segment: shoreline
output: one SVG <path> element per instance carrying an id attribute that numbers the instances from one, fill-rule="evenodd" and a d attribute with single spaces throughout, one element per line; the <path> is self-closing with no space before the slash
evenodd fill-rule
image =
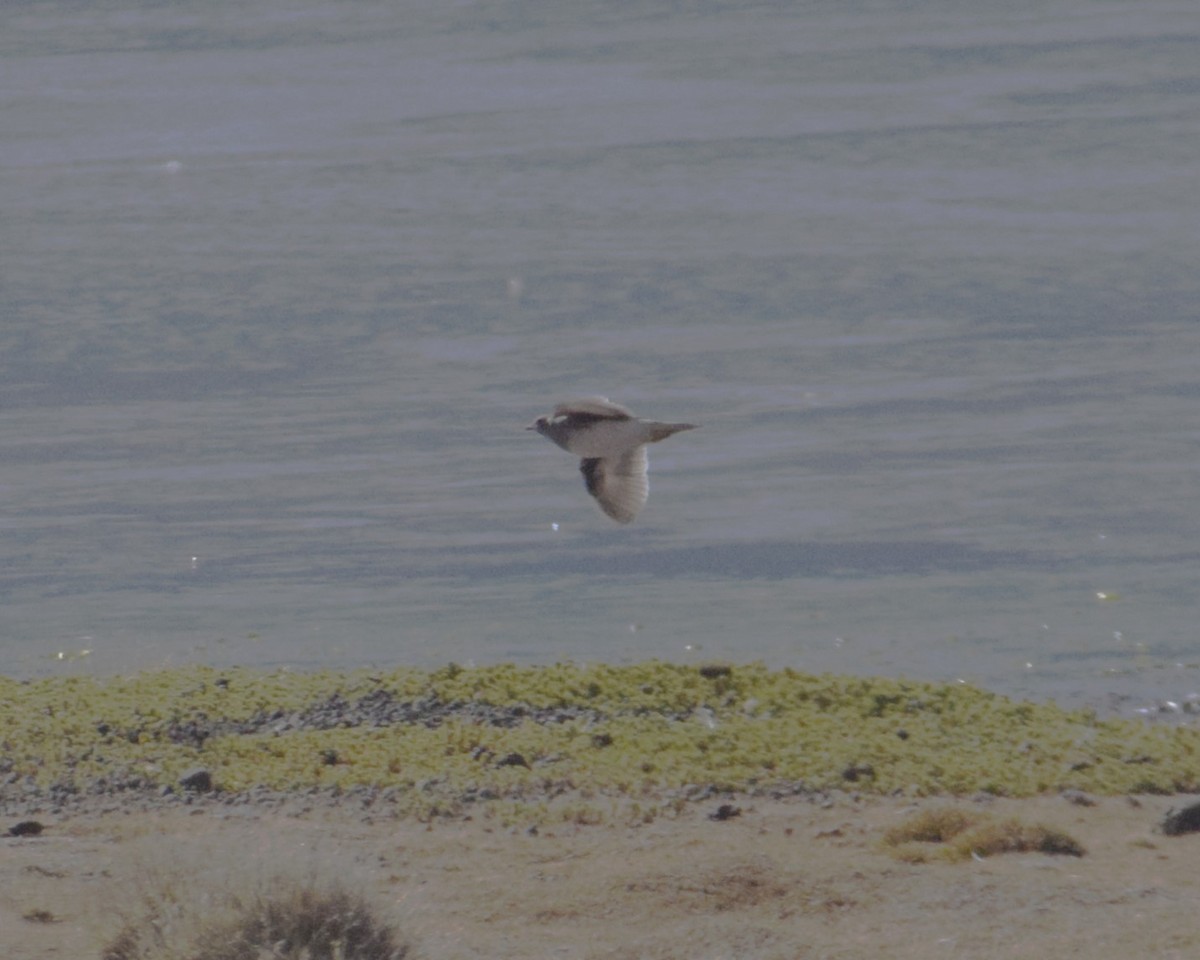
<path id="1" fill-rule="evenodd" d="M 106 679 L 80 678 L 24 682 L 0 678 L 0 810 L 40 804 L 65 808 L 86 798 L 126 797 L 143 804 L 185 802 L 210 793 L 234 802 L 314 791 L 345 792 L 418 818 L 459 815 L 481 802 L 526 806 L 536 822 L 558 796 L 579 792 L 621 798 L 668 810 L 705 791 L 787 795 L 849 790 L 874 795 L 1029 796 L 1075 789 L 1103 795 L 1200 792 L 1200 729 L 1113 718 L 1005 698 L 970 686 L 770 670 L 759 664 L 686 666 L 652 661 L 628 666 L 558 664 L 545 667 L 447 667 L 434 671 L 292 673 L 192 667 Z"/>
<path id="2" fill-rule="evenodd" d="M 758 960 L 1056 956 L 1184 958 L 1200 952 L 1194 920 L 1196 834 L 1166 837 L 1162 818 L 1197 789 L 1200 732 L 1015 701 L 966 686 L 772 671 L 756 664 L 691 667 L 652 662 L 625 667 L 563 665 L 301 674 L 196 667 L 103 680 L 0 682 L 0 829 L 23 829 L 0 839 L 0 924 L 13 960 L 95 956 L 152 960 L 165 954 L 109 951 L 124 925 L 147 924 L 146 909 L 212 924 L 215 905 L 268 869 L 290 882 L 310 876 L 349 885 L 424 960 L 558 956 L 586 960 Z M 890 834 L 916 817 L 947 813 L 994 831 L 1002 843 L 952 855 L 948 838 L 888 845 Z M 1059 838 L 1038 852 L 1011 842 L 1021 831 Z"/>

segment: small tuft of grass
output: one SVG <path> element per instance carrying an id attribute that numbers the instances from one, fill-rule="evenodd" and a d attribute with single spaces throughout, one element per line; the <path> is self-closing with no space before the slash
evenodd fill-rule
<path id="1" fill-rule="evenodd" d="M 1083 856 L 1086 852 L 1082 846 L 1065 832 L 1039 824 L 1027 825 L 1013 818 L 998 822 L 989 820 L 962 833 L 949 844 L 947 852 L 951 860 L 963 860 L 973 857 L 984 857 L 1007 853 L 1021 853 L 1036 852 L 1054 855 Z"/>
<path id="2" fill-rule="evenodd" d="M 184 955 L 191 960 L 254 960 L 266 956 L 290 960 L 337 958 L 341 960 L 403 960 L 411 955 L 409 945 L 399 940 L 393 929 L 379 919 L 366 901 L 340 888 L 321 890 L 302 884 L 287 884 L 245 899 L 233 896 L 206 921 L 192 922 L 190 934 L 180 937 L 171 935 L 172 920 L 152 908 L 137 919 L 129 919 L 102 951 L 100 960 L 166 960 Z"/>
<path id="3" fill-rule="evenodd" d="M 939 807 L 922 811 L 910 817 L 887 831 L 884 838 L 885 845 L 894 846 L 910 842 L 931 843 L 940 843 L 948 841 L 961 833 L 971 825 L 973 821 L 965 812 L 949 807 Z"/>
<path id="4" fill-rule="evenodd" d="M 267 854 L 268 863 L 245 857 L 247 846 L 231 838 L 200 845 L 173 843 L 170 850 L 148 842 L 130 884 L 116 884 L 118 925 L 100 951 L 101 960 L 254 960 L 270 957 L 279 960 L 402 960 L 414 956 L 413 948 L 360 888 L 343 880 L 356 866 Z"/>
<path id="5" fill-rule="evenodd" d="M 1055 855 L 1083 856 L 1086 852 L 1081 844 L 1065 832 L 1039 824 L 1027 825 L 1014 818 L 998 821 L 985 814 L 971 814 L 947 806 L 920 812 L 891 828 L 884 835 L 883 844 L 896 858 L 909 863 L 924 863 L 936 858 L 953 862 L 1008 853 L 1038 852 Z"/>

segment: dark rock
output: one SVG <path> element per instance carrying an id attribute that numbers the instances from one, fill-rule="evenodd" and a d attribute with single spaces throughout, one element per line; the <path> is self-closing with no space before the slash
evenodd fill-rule
<path id="1" fill-rule="evenodd" d="M 735 818 L 741 815 L 741 809 L 731 804 L 721 804 L 714 813 L 709 815 L 709 819 L 720 822 Z"/>
<path id="2" fill-rule="evenodd" d="M 8 832 L 10 836 L 17 837 L 29 837 L 41 835 L 44 829 L 43 824 L 35 820 L 25 820 L 18 823 L 11 827 Z"/>
<path id="3" fill-rule="evenodd" d="M 1195 832 L 1200 832 L 1200 803 L 1195 803 L 1177 812 L 1173 809 L 1169 810 L 1161 825 L 1161 830 L 1165 835 L 1174 836 Z"/>
<path id="4" fill-rule="evenodd" d="M 213 783 L 210 771 L 203 768 L 194 768 L 185 772 L 179 779 L 179 784 L 186 790 L 199 793 L 207 793 L 213 789 Z"/>

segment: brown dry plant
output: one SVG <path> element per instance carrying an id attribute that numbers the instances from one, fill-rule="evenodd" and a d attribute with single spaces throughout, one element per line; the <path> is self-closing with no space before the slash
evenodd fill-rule
<path id="1" fill-rule="evenodd" d="M 327 960 L 403 960 L 416 956 L 412 945 L 354 879 L 354 866 L 337 857 L 327 860 L 311 849 L 279 853 L 263 858 L 248 855 L 245 845 L 227 838 L 198 845 L 176 841 L 155 845 L 146 837 L 136 853 L 130 882 L 117 886 L 114 914 L 120 924 L 104 943 L 100 960 Z"/>
<path id="2" fill-rule="evenodd" d="M 953 807 L 939 807 L 914 814 L 885 832 L 883 844 L 895 857 L 906 862 L 921 863 L 935 858 L 956 861 L 1014 852 L 1038 852 L 1082 857 L 1086 852 L 1081 844 L 1065 832 L 1039 824 L 1027 825 L 1014 818 L 998 821 L 985 814 L 969 813 Z"/>

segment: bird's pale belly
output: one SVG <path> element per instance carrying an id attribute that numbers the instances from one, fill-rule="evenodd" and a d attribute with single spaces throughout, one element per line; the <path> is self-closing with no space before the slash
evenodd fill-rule
<path id="1" fill-rule="evenodd" d="M 559 444 L 570 452 L 582 458 L 610 458 L 619 457 L 631 449 L 646 441 L 646 430 L 638 421 L 600 421 L 573 433 L 567 444 Z"/>

